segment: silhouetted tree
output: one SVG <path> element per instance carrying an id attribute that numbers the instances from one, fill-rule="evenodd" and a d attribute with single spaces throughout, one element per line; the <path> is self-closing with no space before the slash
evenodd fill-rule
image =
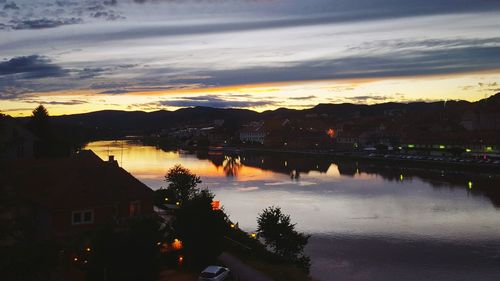
<path id="1" fill-rule="evenodd" d="M 265 209 L 259 215 L 257 219 L 258 225 L 257 234 L 264 239 L 266 244 L 279 256 L 289 261 L 295 262 L 308 271 L 310 264 L 310 259 L 303 254 L 303 250 L 310 236 L 300 233 L 295 230 L 295 224 L 291 224 L 290 216 L 282 213 L 281 208 L 272 206 Z"/>
<path id="2" fill-rule="evenodd" d="M 32 114 L 30 122 L 30 128 L 33 133 L 40 138 L 45 139 L 50 136 L 49 119 L 49 114 L 47 110 L 43 105 L 40 105 L 32 111 Z"/>
<path id="3" fill-rule="evenodd" d="M 230 228 L 226 220 L 226 216 L 222 210 L 213 210 L 212 206 L 213 194 L 206 190 L 202 190 L 188 201 L 184 202 L 176 214 L 176 218 L 172 226 L 174 230 L 174 235 L 183 241 L 184 249 L 189 258 L 196 263 L 201 264 L 211 261 L 221 253 L 224 236 L 227 234 Z"/>
<path id="4" fill-rule="evenodd" d="M 168 184 L 168 189 L 173 191 L 176 197 L 176 200 L 180 200 L 182 202 L 186 201 L 192 198 L 197 192 L 196 188 L 197 184 L 201 183 L 201 178 L 190 172 L 190 170 L 185 168 L 180 165 L 176 165 L 167 172 L 165 179 Z"/>

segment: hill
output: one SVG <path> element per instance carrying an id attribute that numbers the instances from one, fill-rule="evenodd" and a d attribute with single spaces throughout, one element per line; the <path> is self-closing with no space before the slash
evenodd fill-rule
<path id="1" fill-rule="evenodd" d="M 226 125 L 235 128 L 252 121 L 265 121 L 275 119 L 322 119 L 331 122 L 345 122 L 354 118 L 375 119 L 385 116 L 400 116 L 404 116 L 403 120 L 397 121 L 402 125 L 419 127 L 432 125 L 439 121 L 445 121 L 453 126 L 459 125 L 462 117 L 466 112 L 476 112 L 480 111 L 493 112 L 500 112 L 500 92 L 490 97 L 476 102 L 456 101 L 397 103 L 385 103 L 370 105 L 345 103 L 341 104 L 319 104 L 312 108 L 300 110 L 283 108 L 267 111 L 261 113 L 244 109 L 227 109 L 204 107 L 185 108 L 173 111 L 162 110 L 153 112 L 133 111 L 123 111 L 109 110 L 78 114 L 57 116 L 52 117 L 53 122 L 69 126 L 74 126 L 84 129 L 95 137 L 114 136 L 122 136 L 128 134 L 148 134 L 166 129 L 189 126 L 208 126 L 216 120 L 224 120 Z"/>

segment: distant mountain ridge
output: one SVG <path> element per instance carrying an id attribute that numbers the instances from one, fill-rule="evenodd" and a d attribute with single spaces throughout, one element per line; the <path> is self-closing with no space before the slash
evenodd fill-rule
<path id="1" fill-rule="evenodd" d="M 252 121 L 275 119 L 287 119 L 311 117 L 326 118 L 333 121 L 352 118 L 354 115 L 366 117 L 383 115 L 390 111 L 400 111 L 409 113 L 414 118 L 428 119 L 440 115 L 445 110 L 451 119 L 458 118 L 467 111 L 488 110 L 500 111 L 500 92 L 490 97 L 476 102 L 460 101 L 452 101 L 397 103 L 393 102 L 369 105 L 344 103 L 340 104 L 319 104 L 314 107 L 302 110 L 282 108 L 260 112 L 244 109 L 200 107 L 184 108 L 173 111 L 161 110 L 152 112 L 108 110 L 68 115 L 55 116 L 51 117 L 55 122 L 67 125 L 76 125 L 88 129 L 108 132 L 113 134 L 130 133 L 146 134 L 165 129 L 194 125 L 212 124 L 214 120 L 221 119 L 231 126 L 236 127 Z"/>

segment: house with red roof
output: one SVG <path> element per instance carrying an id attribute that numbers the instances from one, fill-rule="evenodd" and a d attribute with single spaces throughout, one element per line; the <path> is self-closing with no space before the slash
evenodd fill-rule
<path id="1" fill-rule="evenodd" d="M 36 210 L 37 230 L 41 236 L 62 238 L 88 231 L 106 223 L 123 221 L 133 217 L 153 215 L 153 191 L 148 187 L 118 165 L 111 156 L 109 161 L 104 161 L 90 150 L 84 150 L 68 158 L 48 159 L 27 159 L 10 162 L 5 168 L 2 181 L 2 188 L 6 189 L 13 193 L 27 205 Z"/>

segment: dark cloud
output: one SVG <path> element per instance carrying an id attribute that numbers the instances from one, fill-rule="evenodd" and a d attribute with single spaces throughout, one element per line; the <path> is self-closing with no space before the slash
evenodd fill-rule
<path id="1" fill-rule="evenodd" d="M 122 89 L 125 87 L 131 86 L 131 84 L 127 82 L 107 81 L 109 82 L 97 82 L 93 83 L 88 87 L 91 89 L 99 90 L 114 89 Z"/>
<path id="2" fill-rule="evenodd" d="M 100 92 L 100 94 L 106 94 L 115 95 L 128 93 L 130 92 L 129 90 L 121 89 L 115 89 L 111 90 L 108 90 Z"/>
<path id="3" fill-rule="evenodd" d="M 120 15 L 115 14 L 110 12 L 104 11 L 97 11 L 99 12 L 92 13 L 91 16 L 95 18 L 99 18 L 109 20 L 107 21 L 112 21 L 122 19 L 124 19 L 124 17 Z"/>
<path id="4" fill-rule="evenodd" d="M 77 76 L 81 79 L 87 79 L 96 77 L 108 70 L 104 68 L 84 68 L 80 70 L 77 70 Z"/>
<path id="5" fill-rule="evenodd" d="M 354 56 L 332 59 L 291 62 L 275 67 L 259 67 L 225 70 L 217 70 L 206 72 L 197 72 L 196 75 L 210 77 L 204 79 L 198 78 L 196 82 L 217 86 L 274 82 L 331 79 L 370 78 L 397 77 L 425 75 L 460 73 L 477 71 L 498 69 L 500 65 L 500 47 L 478 47 L 425 50 L 400 51 L 372 56 Z M 193 80 L 177 80 L 174 82 L 188 82 Z"/>
<path id="6" fill-rule="evenodd" d="M 61 101 L 48 101 L 30 100 L 22 100 L 22 102 L 29 103 L 41 104 L 50 105 L 78 105 L 88 103 L 87 101 L 79 100 Z"/>
<path id="7" fill-rule="evenodd" d="M 103 4 L 108 6 L 112 6 L 117 5 L 117 0 L 106 0 L 102 2 L 104 3 Z"/>
<path id="8" fill-rule="evenodd" d="M 394 96 L 376 95 L 361 95 L 363 96 L 346 97 L 343 99 L 349 100 L 360 103 L 365 103 L 369 101 L 374 101 L 381 102 L 391 100 L 395 97 Z"/>
<path id="9" fill-rule="evenodd" d="M 54 2 L 45 0 L 41 0 L 30 3 L 22 3 L 18 6 L 15 2 L 7 2 L 3 7 L 3 11 L 0 17 L 4 17 L 8 20 L 0 22 L 0 30 L 20 30 L 31 29 L 54 28 L 66 25 L 71 25 L 84 23 L 84 19 L 87 20 L 95 19 L 100 20 L 113 21 L 126 18 L 113 8 L 119 3 L 115 0 L 91 0 L 69 1 L 59 0 Z"/>
<path id="10" fill-rule="evenodd" d="M 500 37 L 493 37 L 495 38 L 471 39 L 449 39 L 445 40 L 441 39 L 413 40 L 381 40 L 365 42 L 348 48 L 348 51 L 356 51 L 369 52 L 372 50 L 401 50 L 405 49 L 428 50 L 438 49 L 461 48 L 466 48 L 482 46 L 500 46 Z"/>
<path id="11" fill-rule="evenodd" d="M 308 95 L 310 96 L 295 97 L 291 97 L 288 99 L 295 100 L 302 100 L 313 99 L 317 97 L 313 95 Z"/>
<path id="12" fill-rule="evenodd" d="M 19 10 L 19 8 L 15 2 L 9 2 L 11 3 L 6 3 L 3 8 L 5 10 Z"/>
<path id="13" fill-rule="evenodd" d="M 43 18 L 41 19 L 24 20 L 18 21 L 11 21 L 11 28 L 16 30 L 31 29 L 35 29 L 52 28 L 64 25 L 69 25 L 82 23 L 84 21 L 80 18 L 73 18 L 55 19 L 51 19 Z"/>
<path id="14" fill-rule="evenodd" d="M 55 77 L 67 75 L 67 71 L 63 69 L 59 66 L 53 63 L 48 59 L 42 56 L 36 55 L 32 55 L 30 56 L 26 56 L 16 57 L 4 62 L 0 62 L 0 77 L 10 75 L 16 75 L 16 78 L 27 79 L 32 79 L 48 77 Z"/>
<path id="15" fill-rule="evenodd" d="M 481 87 L 496 87 L 498 85 L 497 82 L 485 83 L 480 82 L 477 84 Z"/>
<path id="16" fill-rule="evenodd" d="M 163 106 L 182 107 L 194 107 L 199 106 L 219 108 L 237 108 L 254 107 L 270 105 L 274 105 L 276 101 L 267 100 L 247 101 L 232 100 L 224 99 L 223 97 L 211 95 L 202 96 L 185 97 L 174 100 L 162 101 L 158 103 Z"/>
<path id="17" fill-rule="evenodd" d="M 344 0 L 311 0 L 307 1 L 299 0 L 283 0 L 279 1 L 267 0 L 241 0 L 237 1 L 233 0 L 132 0 L 136 4 L 181 3 L 191 7 L 202 6 L 206 9 L 211 6 L 215 9 L 223 9 L 224 7 L 230 11 L 237 9 L 250 9 L 262 4 L 266 12 L 276 14 L 298 15 L 313 14 L 334 14 L 338 21 L 360 20 L 421 15 L 478 11 L 488 11 L 500 9 L 500 2 L 492 0 L 463 1 L 451 0 L 422 0 L 413 2 L 397 0 L 358 0 L 354 1 Z"/>

